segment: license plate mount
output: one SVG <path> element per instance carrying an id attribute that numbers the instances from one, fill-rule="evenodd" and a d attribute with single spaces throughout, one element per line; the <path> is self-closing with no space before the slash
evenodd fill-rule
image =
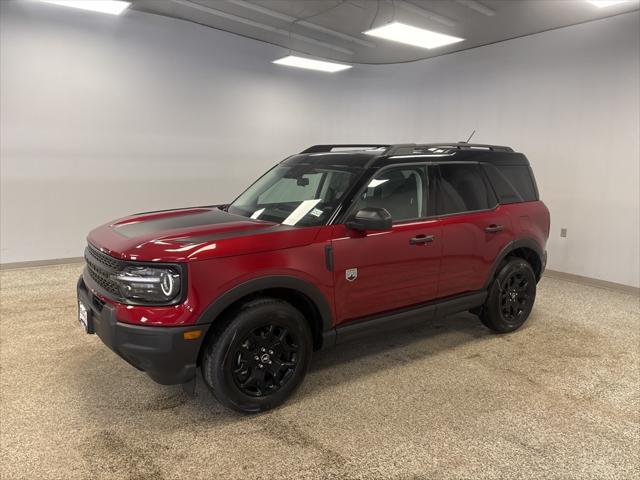
<path id="1" fill-rule="evenodd" d="M 78 319 L 81 326 L 87 334 L 94 334 L 93 324 L 92 311 L 82 300 L 78 300 Z"/>

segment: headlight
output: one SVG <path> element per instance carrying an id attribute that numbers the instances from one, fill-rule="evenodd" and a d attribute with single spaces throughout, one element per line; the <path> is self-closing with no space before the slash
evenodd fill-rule
<path id="1" fill-rule="evenodd" d="M 180 293 L 181 285 L 181 281 L 180 274 L 172 268 L 167 267 L 129 266 L 114 276 L 124 297 L 135 302 L 148 303 L 166 303 L 170 302 Z"/>

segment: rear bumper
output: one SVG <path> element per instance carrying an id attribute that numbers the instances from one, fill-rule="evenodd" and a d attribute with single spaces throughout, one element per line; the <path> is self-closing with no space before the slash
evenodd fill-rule
<path id="1" fill-rule="evenodd" d="M 104 344 L 133 366 L 147 373 L 154 381 L 164 385 L 187 383 L 195 377 L 199 351 L 209 325 L 196 325 L 188 327 L 160 327 L 132 325 L 120 322 L 116 317 L 114 307 L 96 296 L 87 287 L 81 275 L 77 285 L 78 300 L 82 302 L 89 312 L 89 333 L 97 334 Z M 202 330 L 198 339 L 185 340 L 183 334 L 195 330 Z"/>

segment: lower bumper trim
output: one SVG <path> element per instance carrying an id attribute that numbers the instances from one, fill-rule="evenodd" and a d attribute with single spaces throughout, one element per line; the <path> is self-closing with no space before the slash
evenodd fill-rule
<path id="1" fill-rule="evenodd" d="M 85 284 L 81 276 L 77 288 L 78 299 L 90 310 L 95 332 L 105 345 L 134 367 L 145 372 L 157 383 L 168 385 L 173 384 L 182 384 L 190 381 L 195 377 L 200 348 L 210 325 L 200 324 L 187 327 L 162 327 L 131 325 L 118 321 L 112 306 L 97 299 Z M 184 339 L 184 333 L 195 329 L 203 330 L 198 338 L 188 340 Z"/>

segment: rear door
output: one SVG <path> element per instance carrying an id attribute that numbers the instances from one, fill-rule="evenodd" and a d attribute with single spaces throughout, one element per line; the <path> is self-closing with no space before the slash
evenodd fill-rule
<path id="1" fill-rule="evenodd" d="M 423 164 L 393 166 L 381 170 L 361 193 L 352 211 L 353 215 L 359 208 L 372 207 L 386 208 L 394 220 L 391 231 L 360 233 L 351 230 L 342 225 L 334 226 L 333 238 L 334 274 L 336 314 L 339 323 L 382 312 L 427 302 L 436 297 L 442 245 L 441 230 L 438 221 L 428 217 L 428 184 L 427 167 Z"/>
<path id="2" fill-rule="evenodd" d="M 436 192 L 436 209 L 442 225 L 442 259 L 438 291 L 438 297 L 445 297 L 482 289 L 490 273 L 492 267 L 499 253 L 513 238 L 511 220 L 504 207 L 498 205 L 496 196 L 483 171 L 478 164 L 448 162 L 439 165 L 435 188 Z"/>

